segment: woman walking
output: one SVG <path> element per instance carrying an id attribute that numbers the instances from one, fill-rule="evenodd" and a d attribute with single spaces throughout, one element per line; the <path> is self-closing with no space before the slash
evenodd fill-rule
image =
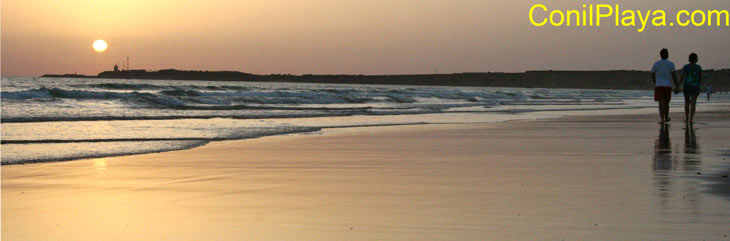
<path id="1" fill-rule="evenodd" d="M 692 124 L 696 109 L 697 101 L 698 97 L 700 93 L 700 88 L 702 80 L 702 69 L 700 65 L 697 65 L 698 59 L 698 55 L 694 53 L 689 55 L 689 64 L 685 65 L 683 68 L 684 73 L 681 80 L 679 81 L 683 83 L 683 90 L 685 102 L 685 123 Z"/>

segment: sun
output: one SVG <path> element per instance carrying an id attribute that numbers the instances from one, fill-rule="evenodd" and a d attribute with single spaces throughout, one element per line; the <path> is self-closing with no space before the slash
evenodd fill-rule
<path id="1" fill-rule="evenodd" d="M 93 49 L 97 52 L 104 52 L 107 48 L 107 43 L 103 40 L 100 39 L 93 42 Z"/>

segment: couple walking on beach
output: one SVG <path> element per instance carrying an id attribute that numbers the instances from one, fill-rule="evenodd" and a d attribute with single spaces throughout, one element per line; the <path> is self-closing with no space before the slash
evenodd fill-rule
<path id="1" fill-rule="evenodd" d="M 669 105 L 672 95 L 672 83 L 674 83 L 674 94 L 679 93 L 679 87 L 681 83 L 684 95 L 685 103 L 685 123 L 692 124 L 696 108 L 697 100 L 700 93 L 700 89 L 702 80 L 702 69 L 700 65 L 697 65 L 698 59 L 698 55 L 694 53 L 689 55 L 689 63 L 682 68 L 683 72 L 681 80 L 677 78 L 674 62 L 668 61 L 669 55 L 667 48 L 660 51 L 661 60 L 655 62 L 651 70 L 652 74 L 652 78 L 655 84 L 655 91 L 654 100 L 659 102 L 659 112 L 661 120 L 660 123 L 666 123 L 670 121 L 669 114 Z"/>

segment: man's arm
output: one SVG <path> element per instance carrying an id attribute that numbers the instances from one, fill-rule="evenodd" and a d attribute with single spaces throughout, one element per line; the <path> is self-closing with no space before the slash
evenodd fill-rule
<path id="1" fill-rule="evenodd" d="M 687 75 L 687 72 L 683 72 L 685 71 L 683 69 L 682 77 L 679 77 L 679 82 L 675 81 L 674 82 L 675 86 L 676 84 L 678 89 L 679 87 L 679 85 L 683 83 Z"/>
<path id="2" fill-rule="evenodd" d="M 657 67 L 657 63 L 654 63 L 654 64 L 651 69 L 652 75 L 652 80 L 655 86 L 656 84 L 656 77 Z"/>

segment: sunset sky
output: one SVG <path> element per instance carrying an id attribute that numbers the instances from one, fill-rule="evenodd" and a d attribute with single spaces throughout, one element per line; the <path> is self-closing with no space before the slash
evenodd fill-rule
<path id="1" fill-rule="evenodd" d="M 697 52 L 704 68 L 730 68 L 730 27 L 650 27 L 641 34 L 634 28 L 624 28 L 611 25 L 596 27 L 535 27 L 529 23 L 528 10 L 533 4 L 542 3 L 553 9 L 579 9 L 581 1 L 571 0 L 536 1 L 476 0 L 119 0 L 112 1 L 93 0 L 3 0 L 2 5 L 2 76 L 37 76 L 46 73 L 63 73 L 96 74 L 113 66 L 129 55 L 132 68 L 153 70 L 169 68 L 200 70 L 233 70 L 260 74 L 279 73 L 302 74 L 387 74 L 477 72 L 515 72 L 529 70 L 570 70 L 649 69 L 662 47 L 670 48 L 671 59 L 683 65 L 689 52 Z M 609 4 L 620 4 L 622 9 L 663 9 L 669 12 L 685 9 L 728 9 L 728 0 L 676 1 L 651 0 L 647 1 L 602 1 Z M 109 46 L 105 52 L 97 53 L 91 47 L 96 39 L 105 39 Z"/>

